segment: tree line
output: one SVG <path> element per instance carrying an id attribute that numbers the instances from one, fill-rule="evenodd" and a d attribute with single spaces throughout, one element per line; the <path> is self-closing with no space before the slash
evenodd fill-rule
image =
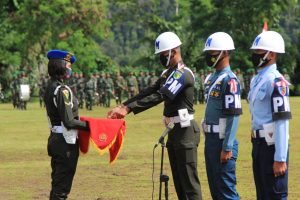
<path id="1" fill-rule="evenodd" d="M 212 32 L 223 31 L 229 33 L 234 40 L 236 48 L 232 55 L 231 64 L 233 68 L 240 68 L 243 72 L 252 67 L 249 48 L 256 35 L 260 33 L 264 22 L 268 22 L 268 29 L 280 32 L 286 41 L 286 53 L 279 57 L 278 65 L 282 68 L 286 68 L 292 78 L 294 86 L 300 83 L 300 54 L 299 50 L 300 24 L 300 3 L 296 0 L 258 0 L 254 1 L 232 0 L 100 0 L 1 0 L 0 7 L 0 80 L 4 88 L 8 88 L 8 84 L 17 70 L 31 71 L 37 76 L 46 73 L 46 52 L 50 49 L 65 49 L 71 51 L 77 56 L 78 60 L 74 66 L 75 70 L 79 70 L 86 74 L 90 71 L 120 71 L 161 70 L 158 60 L 154 53 L 154 40 L 161 32 L 172 31 L 179 35 L 183 43 L 182 48 L 183 57 L 186 64 L 199 70 L 206 67 L 202 50 L 206 39 Z"/>

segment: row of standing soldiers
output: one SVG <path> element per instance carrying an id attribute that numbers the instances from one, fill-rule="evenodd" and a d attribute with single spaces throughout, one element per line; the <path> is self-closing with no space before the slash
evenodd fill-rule
<path id="1" fill-rule="evenodd" d="M 141 71 L 137 76 L 132 72 L 126 73 L 124 77 L 118 72 L 113 74 L 101 72 L 99 75 L 97 72 L 89 73 L 87 77 L 83 77 L 83 72 L 74 72 L 72 76 L 66 84 L 70 86 L 70 87 L 77 96 L 79 100 L 79 104 L 80 108 L 86 107 L 86 109 L 91 110 L 94 105 L 106 107 L 110 107 L 112 97 L 116 102 L 116 104 L 120 104 L 126 98 L 130 98 L 132 97 L 148 86 L 154 84 L 158 78 L 157 74 L 154 71 L 150 72 Z M 22 72 L 12 80 L 10 85 L 11 89 L 13 107 L 21 109 L 26 109 L 26 101 L 21 101 L 19 97 L 20 87 L 21 84 L 27 84 L 31 85 L 31 91 L 33 91 L 33 85 L 25 72 Z M 193 70 L 195 78 L 194 97 L 194 104 L 204 104 L 204 85 L 205 81 L 210 75 L 213 72 L 212 69 L 200 70 Z M 243 74 L 239 68 L 233 70 L 240 81 L 242 96 L 243 99 L 247 99 L 247 95 L 250 87 L 251 78 L 255 75 L 255 70 L 250 68 Z M 40 106 L 43 107 L 43 97 L 47 83 L 48 77 L 42 75 L 38 81 L 39 91 L 39 98 Z M 283 71 L 286 80 L 290 81 L 290 79 L 285 68 Z"/>
<path id="2" fill-rule="evenodd" d="M 74 93 L 78 98 L 80 108 L 84 107 L 89 110 L 92 110 L 93 106 L 97 106 L 110 107 L 111 100 L 114 99 L 118 105 L 126 98 L 130 98 L 132 97 L 150 85 L 154 84 L 157 81 L 158 77 L 154 72 L 147 72 L 141 71 L 138 76 L 135 76 L 133 72 L 129 72 L 125 78 L 118 72 L 112 74 L 103 72 L 99 74 L 97 73 L 89 73 L 87 77 L 84 77 L 82 72 L 75 72 L 66 84 L 71 88 Z M 204 104 L 204 84 L 212 72 L 212 70 L 198 70 L 200 71 L 193 70 L 195 78 L 194 93 L 194 104 Z M 251 79 L 255 74 L 255 70 L 248 70 L 244 76 L 239 69 L 236 69 L 235 72 L 241 83 L 242 93 L 242 97 L 245 98 L 249 90 Z M 40 90 L 39 94 L 40 98 L 40 105 L 42 106 L 43 97 L 47 81 L 47 77 L 41 77 L 39 84 Z"/>

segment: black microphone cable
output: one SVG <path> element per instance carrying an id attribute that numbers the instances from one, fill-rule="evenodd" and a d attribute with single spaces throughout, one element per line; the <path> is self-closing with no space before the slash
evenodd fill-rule
<path id="1" fill-rule="evenodd" d="M 155 168 L 154 170 L 155 164 L 155 150 L 158 145 L 155 144 L 153 148 L 153 158 L 152 173 L 152 200 L 154 200 L 154 192 L 155 186 L 154 188 L 155 185 L 154 178 L 154 174 Z"/>

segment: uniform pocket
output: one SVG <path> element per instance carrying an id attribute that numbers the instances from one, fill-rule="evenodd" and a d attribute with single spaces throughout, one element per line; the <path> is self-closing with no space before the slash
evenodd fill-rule
<path id="1" fill-rule="evenodd" d="M 287 174 L 284 174 L 286 175 L 280 176 L 275 178 L 275 181 L 273 189 L 275 194 L 281 195 L 282 194 L 287 193 L 288 187 Z"/>
<path id="2" fill-rule="evenodd" d="M 263 92 L 259 91 L 257 95 L 257 97 L 259 100 L 263 100 L 265 98 L 266 94 L 266 92 Z"/>

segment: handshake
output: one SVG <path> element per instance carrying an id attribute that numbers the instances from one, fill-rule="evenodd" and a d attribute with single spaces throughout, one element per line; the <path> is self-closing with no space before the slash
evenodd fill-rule
<path id="1" fill-rule="evenodd" d="M 130 111 L 130 109 L 126 106 L 122 104 L 114 108 L 107 113 L 107 118 L 112 119 L 123 119 Z"/>

